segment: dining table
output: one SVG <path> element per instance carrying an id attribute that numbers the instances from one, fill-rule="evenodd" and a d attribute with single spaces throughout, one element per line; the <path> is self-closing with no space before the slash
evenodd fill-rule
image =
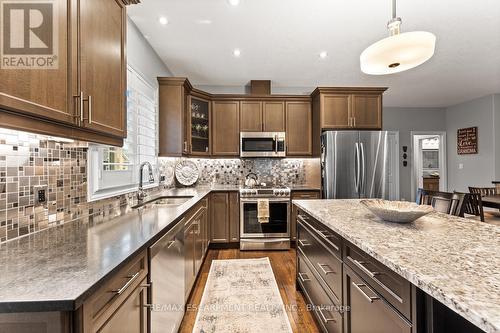
<path id="1" fill-rule="evenodd" d="M 484 207 L 487 207 L 500 209 L 500 194 L 496 194 L 492 195 L 482 196 L 482 203 Z"/>

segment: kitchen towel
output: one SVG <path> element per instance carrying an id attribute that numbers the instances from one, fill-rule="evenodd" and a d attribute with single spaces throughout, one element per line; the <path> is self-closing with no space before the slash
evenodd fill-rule
<path id="1" fill-rule="evenodd" d="M 263 223 L 268 223 L 269 221 L 269 200 L 267 199 L 258 199 L 257 202 L 257 214 L 258 222 L 262 224 Z"/>

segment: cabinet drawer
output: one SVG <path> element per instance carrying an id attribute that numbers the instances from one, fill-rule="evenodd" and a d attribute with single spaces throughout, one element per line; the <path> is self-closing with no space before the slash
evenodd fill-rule
<path id="1" fill-rule="evenodd" d="M 344 269 L 345 293 L 345 304 L 349 309 L 344 316 L 346 330 L 351 333 L 363 333 L 367 332 L 374 333 L 412 333 L 412 324 L 400 314 L 379 294 L 375 290 L 348 267 Z"/>
<path id="2" fill-rule="evenodd" d="M 305 226 L 319 239 L 323 242 L 326 247 L 340 259 L 342 258 L 342 240 L 339 236 L 332 232 L 326 229 L 322 224 L 318 222 L 314 219 L 300 211 L 297 217 L 298 224 L 302 224 Z"/>
<path id="3" fill-rule="evenodd" d="M 344 262 L 365 280 L 381 295 L 407 318 L 411 318 L 411 283 L 395 273 L 362 251 L 351 245 L 346 243 L 344 252 L 345 254 Z"/>
<path id="4" fill-rule="evenodd" d="M 340 304 L 342 300 L 342 262 L 323 245 L 316 236 L 311 233 L 305 225 L 299 223 L 298 230 L 298 251 L 304 254 L 313 268 L 329 288 L 335 299 Z"/>
<path id="5" fill-rule="evenodd" d="M 83 305 L 85 320 L 92 327 L 100 327 L 107 319 L 134 290 L 148 274 L 148 267 L 147 252 L 144 251 L 121 269 L 109 280 L 104 283 Z"/>
<path id="6" fill-rule="evenodd" d="M 320 199 L 320 195 L 319 191 L 293 191 L 292 194 L 292 199 L 296 200 L 313 199 Z"/>
<path id="7" fill-rule="evenodd" d="M 297 280 L 301 287 L 304 294 L 314 313 L 324 332 L 335 333 L 341 333 L 343 326 L 343 319 L 342 314 L 338 312 L 338 308 L 334 302 L 329 298 L 307 263 L 305 258 L 299 253 L 297 257 Z"/>

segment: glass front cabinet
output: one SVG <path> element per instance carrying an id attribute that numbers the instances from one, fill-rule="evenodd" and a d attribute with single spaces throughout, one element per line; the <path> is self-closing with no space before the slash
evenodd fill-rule
<path id="1" fill-rule="evenodd" d="M 193 155 L 210 155 L 210 102 L 207 100 L 193 96 L 189 96 L 188 122 L 187 123 L 188 127 L 186 131 L 188 134 L 188 138 L 189 153 Z"/>

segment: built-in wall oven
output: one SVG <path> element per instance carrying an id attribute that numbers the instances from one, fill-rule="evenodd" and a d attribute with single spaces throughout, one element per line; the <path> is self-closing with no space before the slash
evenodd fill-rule
<path id="1" fill-rule="evenodd" d="M 290 248 L 290 189 L 284 189 L 260 188 L 258 189 L 244 189 L 240 190 L 240 250 L 246 250 L 286 249 Z M 269 221 L 265 223 L 259 222 L 258 215 L 258 200 L 263 198 L 269 201 Z"/>
<path id="2" fill-rule="evenodd" d="M 285 136 L 285 132 L 241 132 L 240 137 L 240 157 L 286 157 Z"/>

